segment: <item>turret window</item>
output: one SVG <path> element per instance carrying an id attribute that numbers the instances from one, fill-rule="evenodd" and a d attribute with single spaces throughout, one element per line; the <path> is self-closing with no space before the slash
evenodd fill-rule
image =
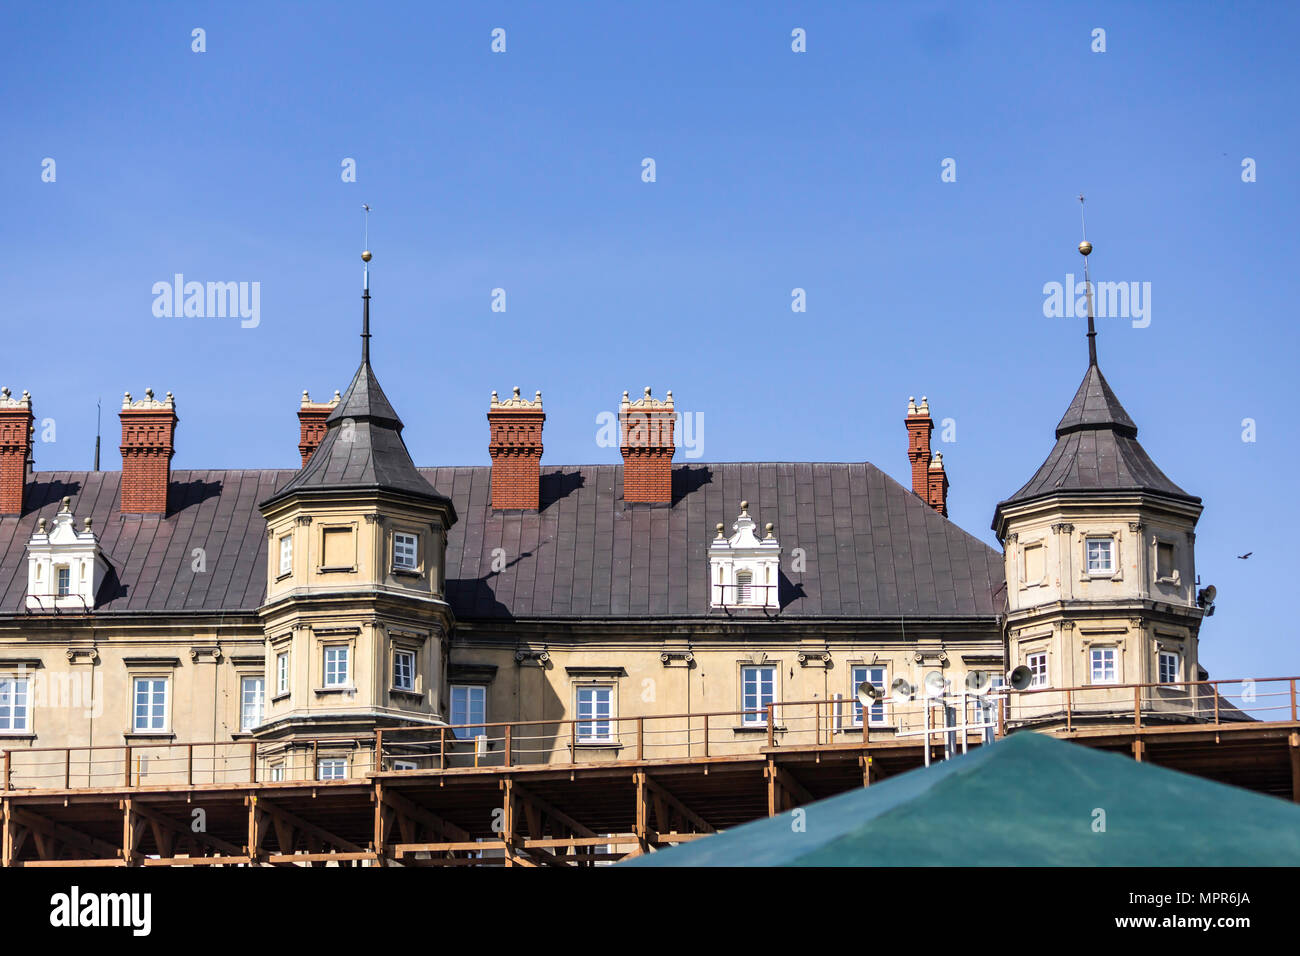
<path id="1" fill-rule="evenodd" d="M 279 540 L 279 574 L 282 576 L 290 574 L 292 569 L 292 535 L 284 535 Z"/>
<path id="2" fill-rule="evenodd" d="M 326 687 L 335 687 L 346 686 L 349 681 L 349 648 L 346 644 L 324 647 L 324 683 Z"/>
<path id="3" fill-rule="evenodd" d="M 1087 570 L 1090 575 L 1114 574 L 1114 557 L 1113 553 L 1114 541 L 1112 537 L 1089 537 L 1087 541 Z"/>
<path id="4" fill-rule="evenodd" d="M 1048 686 L 1048 678 L 1047 655 L 1045 651 L 1039 653 L 1029 654 L 1026 658 L 1026 665 L 1031 673 L 1031 681 L 1029 685 L 1030 689 Z"/>
<path id="5" fill-rule="evenodd" d="M 1092 648 L 1090 653 L 1091 663 L 1091 684 L 1114 684 L 1118 682 L 1117 656 L 1117 649 L 1113 647 Z"/>
<path id="6" fill-rule="evenodd" d="M 393 665 L 393 685 L 395 689 L 405 691 L 415 691 L 415 653 L 399 650 L 394 652 Z"/>
<path id="7" fill-rule="evenodd" d="M 1180 654 L 1175 652 L 1161 651 L 1158 657 L 1158 677 L 1160 683 L 1177 683 L 1180 679 Z"/>
<path id="8" fill-rule="evenodd" d="M 393 555 L 392 566 L 394 570 L 403 571 L 415 571 L 418 567 L 418 536 L 413 534 L 395 533 L 393 537 Z"/>

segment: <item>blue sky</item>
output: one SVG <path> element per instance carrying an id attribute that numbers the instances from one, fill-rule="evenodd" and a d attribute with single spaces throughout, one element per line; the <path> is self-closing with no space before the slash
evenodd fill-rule
<path id="1" fill-rule="evenodd" d="M 936 419 L 953 418 L 957 441 L 944 445 L 953 520 L 992 544 L 991 510 L 1033 474 L 1087 365 L 1082 320 L 1043 317 L 1043 285 L 1080 271 L 1078 192 L 1086 193 L 1094 279 L 1151 282 L 1150 325 L 1100 321 L 1100 363 L 1160 467 L 1207 504 L 1197 535 L 1198 573 L 1220 589 L 1219 612 L 1203 629 L 1201 659 L 1215 677 L 1300 673 L 1294 625 L 1280 598 L 1294 591 L 1297 560 L 1295 365 L 1297 8 L 1284 4 L 658 4 L 6 4 L 3 13 L 0 269 L 7 321 L 0 384 L 32 391 L 37 419 L 54 418 L 56 440 L 35 447 L 39 470 L 90 467 L 97 397 L 104 399 L 105 468 L 119 468 L 117 411 L 123 391 L 174 391 L 180 419 L 174 468 L 295 467 L 298 395 L 344 388 L 357 365 L 362 201 L 372 205 L 374 365 L 420 465 L 486 463 L 489 391 L 545 392 L 547 463 L 617 462 L 618 449 L 597 447 L 596 415 L 648 384 L 704 418 L 702 460 L 870 460 L 906 484 L 906 398 L 928 394 Z M 154 317 L 152 286 L 181 272 L 190 280 L 260 282 L 261 320 Z M 807 313 L 791 312 L 793 288 L 806 289 Z M 492 289 L 506 289 L 506 313 L 491 312 Z M 491 30 L 506 30 L 506 53 L 491 52 Z M 807 53 L 791 51 L 792 29 L 806 30 Z M 191 51 L 193 28 L 206 30 L 206 53 Z M 343 159 L 356 159 L 357 182 L 342 182 Z M 1256 420 L 1257 441 L 1242 442 L 1242 419 Z M 643 158 L 655 159 L 657 182 L 642 182 Z M 1091 52 L 1093 29 L 1106 30 L 1106 52 Z M 943 159 L 956 160 L 956 182 L 941 182 Z M 1245 157 L 1257 162 L 1257 182 L 1241 181 Z M 43 159 L 55 159 L 55 182 L 42 182 Z"/>

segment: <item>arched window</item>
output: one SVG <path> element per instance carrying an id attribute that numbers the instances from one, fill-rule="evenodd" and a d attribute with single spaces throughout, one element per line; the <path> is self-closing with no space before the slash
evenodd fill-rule
<path id="1" fill-rule="evenodd" d="M 752 603 L 752 572 L 746 570 L 736 572 L 736 577 L 737 593 L 736 604 L 747 604 Z"/>

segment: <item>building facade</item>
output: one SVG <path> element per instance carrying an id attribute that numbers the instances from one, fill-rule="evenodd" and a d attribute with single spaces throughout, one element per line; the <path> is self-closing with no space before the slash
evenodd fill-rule
<path id="1" fill-rule="evenodd" d="M 300 404 L 300 470 L 171 471 L 179 419 L 174 396 L 123 399 L 121 471 L 43 472 L 32 469 L 32 396 L 0 396 L 0 748 L 133 746 L 139 775 L 175 770 L 179 744 L 245 743 L 267 779 L 341 778 L 365 770 L 375 728 L 411 741 L 409 767 L 448 746 L 470 760 L 503 745 L 499 724 L 514 723 L 505 745 L 513 762 L 629 757 L 637 719 L 710 713 L 714 748 L 788 734 L 899 734 L 921 719 L 887 696 L 899 677 L 918 690 L 936 671 L 950 690 L 977 671 L 996 681 L 1023 663 L 1039 689 L 1195 680 L 1198 675 L 1194 532 L 1201 503 L 1168 480 L 1139 446 L 1133 424 L 1093 362 L 1057 431 L 1057 445 L 1036 476 L 995 510 L 1001 555 L 947 519 L 948 474 L 931 445 L 929 401 L 907 403 L 909 488 L 868 462 L 674 464 L 674 399 L 645 394 L 619 404 L 622 465 L 542 466 L 543 397 L 492 399 L 487 409 L 490 466 L 416 467 L 402 439 L 403 426 L 370 365 L 367 290 L 362 360 L 350 385 L 330 402 Z M 701 727 L 687 718 L 636 745 L 648 757 L 697 747 Z M 235 757 L 216 747 L 186 753 L 217 774 Z M 1183 714 L 1187 694 L 1153 693 L 1150 707 Z M 886 699 L 864 707 L 857 699 L 863 682 L 882 690 Z M 1042 694 L 1038 718 L 1049 722 L 1060 703 Z M 39 785 L 41 761 L 27 761 L 28 785 Z"/>

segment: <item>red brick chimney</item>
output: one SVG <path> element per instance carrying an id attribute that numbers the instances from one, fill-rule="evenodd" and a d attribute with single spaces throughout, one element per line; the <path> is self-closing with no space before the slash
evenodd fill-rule
<path id="1" fill-rule="evenodd" d="M 641 399 L 630 403 L 628 393 L 624 391 L 620 411 L 621 452 L 624 460 L 624 501 L 632 503 L 672 503 L 672 459 L 675 452 L 674 431 L 676 417 L 671 390 L 663 401 L 651 398 L 651 388 L 647 386 Z"/>
<path id="2" fill-rule="evenodd" d="M 177 421 L 172 393 L 168 392 L 164 400 L 155 400 L 153 390 L 148 388 L 144 399 L 133 402 L 130 392 L 126 393 L 120 415 L 122 430 L 122 445 L 121 513 L 166 515 L 171 459 L 174 453 L 174 438 Z"/>
<path id="3" fill-rule="evenodd" d="M 493 390 L 488 416 L 490 431 L 489 452 L 492 460 L 491 475 L 491 507 L 495 509 L 519 510 L 537 510 L 539 506 L 540 462 L 543 453 L 542 432 L 545 419 L 540 390 L 533 401 L 521 399 L 519 387 L 514 387 L 512 399 L 499 402 L 497 392 Z"/>
<path id="4" fill-rule="evenodd" d="M 909 436 L 908 456 L 912 467 L 912 491 L 924 500 L 929 500 L 929 484 L 928 471 L 931 458 L 930 438 L 933 427 L 933 422 L 930 416 L 927 397 L 923 396 L 920 407 L 916 405 L 914 397 L 909 397 L 908 412 L 905 423 Z"/>
<path id="5" fill-rule="evenodd" d="M 28 464 L 31 457 L 33 429 L 33 417 L 30 394 L 25 390 L 19 399 L 12 398 L 8 387 L 0 389 L 0 514 L 20 515 L 22 511 Z"/>
<path id="6" fill-rule="evenodd" d="M 301 466 L 305 467 L 326 433 L 326 420 L 341 399 L 340 393 L 336 390 L 331 401 L 324 403 L 312 403 L 308 391 L 304 389 L 298 415 L 300 426 L 300 438 L 299 449 L 301 456 Z"/>
<path id="7" fill-rule="evenodd" d="M 946 517 L 947 516 L 946 499 L 948 488 L 948 480 L 944 469 L 942 453 L 936 453 L 929 465 L 926 500 L 929 505 Z"/>

